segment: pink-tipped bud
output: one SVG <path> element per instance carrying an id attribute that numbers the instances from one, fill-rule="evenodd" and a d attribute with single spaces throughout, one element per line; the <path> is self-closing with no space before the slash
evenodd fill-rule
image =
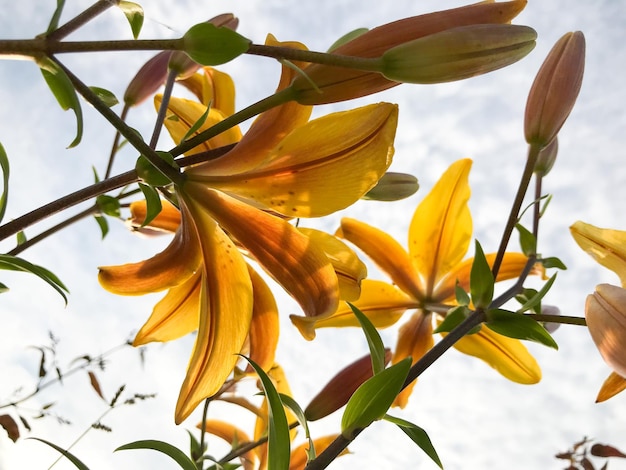
<path id="1" fill-rule="evenodd" d="M 540 69 L 532 85 L 527 102 L 525 116 L 525 136 L 527 143 L 545 147 L 554 139 L 572 110 L 580 90 L 583 78 L 585 59 L 585 38 L 581 31 L 566 33 L 553 47 Z"/>

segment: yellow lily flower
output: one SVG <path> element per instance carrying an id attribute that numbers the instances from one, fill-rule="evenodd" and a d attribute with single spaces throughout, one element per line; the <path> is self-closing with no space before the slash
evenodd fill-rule
<path id="1" fill-rule="evenodd" d="M 626 311 L 624 304 L 626 297 L 626 231 L 599 228 L 577 220 L 570 228 L 573 237 L 580 247 L 602 265 L 615 272 L 620 277 L 621 287 L 604 284 L 597 285 L 595 292 L 587 297 L 585 308 L 585 315 L 589 331 L 595 344 L 606 363 L 615 371 L 606 380 L 602 386 L 597 398 L 598 402 L 607 400 L 617 394 L 626 389 L 626 350 L 624 346 L 626 339 Z"/>
<path id="2" fill-rule="evenodd" d="M 382 231 L 353 219 L 343 218 L 337 235 L 355 244 L 392 278 L 393 284 L 367 279 L 362 282 L 362 295 L 354 304 L 363 311 L 377 328 L 384 328 L 398 321 L 406 310 L 417 310 L 401 328 L 393 360 L 393 364 L 411 355 L 415 363 L 433 344 L 433 315 L 444 315 L 450 307 L 455 305 L 455 284 L 468 291 L 472 258 L 463 260 L 471 241 L 472 221 L 468 206 L 470 192 L 468 181 L 471 160 L 465 159 L 453 164 L 416 209 L 409 230 L 408 253 L 398 242 Z M 456 343 L 456 348 L 462 352 L 482 359 L 507 378 L 518 383 L 530 384 L 538 382 L 541 377 L 539 366 L 520 341 L 497 334 L 483 325 L 480 332 L 465 337 Z M 291 316 L 292 321 L 307 339 L 314 339 L 317 327 L 358 326 L 358 322 L 347 306 L 340 306 L 331 317 L 320 319 Z M 527 261 L 527 257 L 520 253 L 507 253 L 496 281 L 514 278 L 520 274 Z M 405 406 L 412 387 L 407 387 L 396 400 L 396 406 Z M 488 254 L 486 259 L 492 264 L 496 254 Z M 539 274 L 542 270 L 534 269 L 532 274 Z"/>
<path id="3" fill-rule="evenodd" d="M 184 181 L 176 187 L 181 214 L 181 223 L 170 245 L 161 253 L 143 262 L 100 268 L 99 281 L 108 291 L 126 295 L 137 295 L 169 289 L 168 294 L 157 306 L 135 340 L 135 344 L 171 340 L 198 328 L 198 336 L 176 408 L 175 422 L 182 423 L 202 400 L 217 393 L 236 365 L 238 353 L 245 349 L 247 339 L 252 353 L 266 366 L 271 365 L 278 334 L 277 323 L 262 312 L 275 311 L 273 300 L 260 278 L 249 270 L 241 252 L 242 248 L 299 302 L 306 317 L 324 317 L 336 310 L 340 296 L 340 287 L 333 261 L 327 254 L 323 243 L 317 242 L 287 222 L 287 218 L 326 215 L 351 205 L 373 187 L 391 163 L 397 116 L 397 105 L 382 103 L 331 115 L 309 122 L 310 107 L 287 103 L 259 116 L 235 148 L 220 158 L 187 168 Z M 166 126 L 175 141 L 180 141 L 206 109 L 205 105 L 173 98 L 168 109 L 175 118 L 166 120 Z M 210 139 L 207 149 L 238 140 L 238 130 Z M 358 264 L 347 263 L 345 280 L 358 283 L 363 275 Z M 295 72 L 284 67 L 279 88 L 288 86 Z M 217 108 L 211 108 L 207 121 L 219 122 L 226 114 Z M 264 319 L 255 326 L 255 314 Z M 229 100 L 221 100 L 227 110 Z"/>

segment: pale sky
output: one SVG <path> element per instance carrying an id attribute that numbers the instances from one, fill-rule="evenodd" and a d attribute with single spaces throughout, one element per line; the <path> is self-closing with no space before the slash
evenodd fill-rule
<path id="1" fill-rule="evenodd" d="M 393 170 L 411 173 L 420 179 L 421 190 L 409 199 L 394 204 L 363 202 L 325 219 L 302 223 L 334 232 L 342 215 L 358 218 L 389 232 L 403 245 L 414 209 L 448 165 L 461 158 L 473 158 L 471 205 L 475 234 L 486 251 L 495 251 L 524 163 L 526 150 L 522 124 L 526 96 L 538 68 L 555 41 L 567 31 L 583 30 L 587 41 L 587 65 L 579 101 L 559 136 L 560 155 L 544 186 L 554 197 L 540 231 L 539 250 L 546 255 L 560 257 L 570 269 L 561 273 L 545 302 L 559 306 L 563 314 L 583 316 L 584 298 L 601 282 L 619 283 L 616 275 L 596 265 L 571 239 L 568 227 L 577 220 L 625 231 L 626 169 L 622 160 L 626 143 L 624 29 L 626 14 L 620 2 L 605 0 L 592 3 L 563 0 L 532 0 L 514 23 L 530 25 L 538 31 L 537 49 L 519 63 L 489 75 L 451 84 L 428 86 L 404 85 L 378 95 L 317 109 L 316 115 L 383 100 L 401 105 Z M 602 404 L 593 403 L 601 384 L 609 372 L 584 328 L 563 326 L 555 335 L 560 351 L 528 345 L 543 369 L 543 380 L 536 386 L 512 384 L 480 361 L 452 350 L 422 376 L 406 409 L 391 412 L 427 430 L 446 469 L 525 468 L 560 469 L 567 465 L 553 457 L 586 435 L 626 450 L 626 394 Z M 2 281 L 12 289 L 0 297 L 3 325 L 0 331 L 0 402 L 5 402 L 16 388 L 32 389 L 40 356 L 31 346 L 48 345 L 48 330 L 60 339 L 57 359 L 64 370 L 75 356 L 101 353 L 127 340 L 143 323 L 161 294 L 135 298 L 111 296 L 98 285 L 96 266 L 141 260 L 159 251 L 169 241 L 139 239 L 111 220 L 111 234 L 102 242 L 94 220 L 85 220 L 23 253 L 24 258 L 53 270 L 71 290 L 68 307 L 50 288 L 31 276 L 2 272 Z M 11 160 L 11 186 L 6 221 L 93 181 L 92 164 L 103 174 L 113 135 L 100 116 L 84 105 L 86 133 L 80 147 L 65 150 L 73 136 L 73 116 L 60 110 L 32 62 L 0 62 L 0 139 Z M 154 0 L 143 5 L 147 16 L 141 38 L 180 36 L 191 25 L 226 11 L 240 17 L 240 33 L 261 44 L 269 31 L 281 40 L 298 40 L 315 50 L 325 50 L 336 38 L 357 27 L 372 27 L 398 18 L 464 4 L 459 1 L 300 0 L 297 4 L 276 0 L 215 0 L 211 2 Z M 115 432 L 90 431 L 72 451 L 93 469 L 176 468 L 164 456 L 148 451 L 111 452 L 118 446 L 137 439 L 161 439 L 187 449 L 187 432 L 199 421 L 200 409 L 180 427 L 173 424 L 174 406 L 193 342 L 192 336 L 171 343 L 148 346 L 143 369 L 137 351 L 129 348 L 111 357 L 106 372 L 96 371 L 108 400 L 123 383 L 128 393 L 158 393 L 157 399 L 114 411 L 102 421 Z M 281 342 L 277 359 L 286 370 L 295 399 L 304 406 L 339 368 L 368 351 L 360 330 L 321 330 L 314 342 L 306 342 L 291 325 L 287 315 L 299 312 L 296 303 L 276 290 L 281 312 Z M 71 444 L 106 408 L 82 373 L 41 394 L 25 407 L 56 401 L 53 409 L 74 425 L 58 425 L 53 419 L 33 420 L 31 436 L 49 439 L 62 447 Z M 434 469 L 438 468 L 398 430 L 388 423 L 376 423 L 350 446 L 352 454 L 338 459 L 330 468 Z M 86 83 L 110 89 L 120 98 L 129 80 L 152 53 L 123 53 L 61 57 Z M 273 91 L 280 68 L 268 58 L 245 57 L 221 68 L 232 74 L 237 86 L 237 105 L 240 109 Z M 44 31 L 56 2 L 0 2 L 0 35 L 4 38 L 29 38 Z M 58 455 L 36 441 L 22 440 L 13 445 L 0 431 L 0 470 L 48 468 Z M 120 12 L 111 10 L 71 39 L 130 38 L 129 28 Z M 149 136 L 155 113 L 150 102 L 131 112 L 130 124 Z M 327 421 L 313 424 L 313 434 L 338 432 L 339 412 Z M 133 166 L 136 154 L 125 147 L 114 170 L 121 173 Z M 76 0 L 68 3 L 65 19 L 87 7 L 90 2 Z M 233 418 L 233 407 L 214 407 L 215 417 Z M 387 345 L 394 347 L 397 327 L 381 332 Z M 26 231 L 30 237 L 62 218 L 56 217 Z M 611 470 L 626 469 L 626 462 L 610 461 Z M 225 448 L 215 444 L 211 452 L 220 457 Z M 251 434 L 252 422 L 237 417 Z M 75 468 L 62 460 L 54 469 Z M 370 265 L 370 276 L 386 279 Z M 170 140 L 163 138 L 162 148 L 170 148 Z"/>

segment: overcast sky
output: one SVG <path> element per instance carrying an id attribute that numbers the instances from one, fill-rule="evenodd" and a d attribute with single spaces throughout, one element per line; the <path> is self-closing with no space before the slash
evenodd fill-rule
<path id="1" fill-rule="evenodd" d="M 626 16 L 622 2 L 606 0 L 589 3 L 564 0 L 532 0 L 515 22 L 535 27 L 539 36 L 536 49 L 521 62 L 496 73 L 457 83 L 432 86 L 402 86 L 376 96 L 316 109 L 316 115 L 382 100 L 401 105 L 393 170 L 412 173 L 420 179 L 421 191 L 410 199 L 392 204 L 365 202 L 320 221 L 303 223 L 334 232 L 342 215 L 358 218 L 385 229 L 404 245 L 409 221 L 417 204 L 451 163 L 466 156 L 475 160 L 470 177 L 475 234 L 486 251 L 495 251 L 526 158 L 522 126 L 526 96 L 537 69 L 556 40 L 567 31 L 582 30 L 587 38 L 587 66 L 579 102 L 560 135 L 560 154 L 544 188 L 554 196 L 541 230 L 539 250 L 546 255 L 560 257 L 570 269 L 560 274 L 545 302 L 559 306 L 564 315 L 583 315 L 584 298 L 601 282 L 619 283 L 615 275 L 597 265 L 570 239 L 568 227 L 577 220 L 624 230 L 626 119 L 622 106 L 626 101 L 624 31 Z M 529 345 L 544 371 L 541 384 L 526 387 L 508 382 L 483 363 L 452 350 L 422 376 L 407 408 L 393 413 L 426 428 L 447 469 L 508 468 L 560 469 L 566 466 L 552 456 L 586 436 L 626 449 L 626 394 L 597 405 L 594 397 L 610 370 L 600 358 L 585 328 L 562 327 L 555 335 L 560 351 Z M 22 254 L 26 259 L 53 270 L 72 290 L 68 306 L 41 281 L 28 276 L 3 272 L 1 281 L 12 289 L 0 297 L 0 402 L 5 402 L 16 387 L 32 388 L 40 356 L 30 346 L 48 344 L 49 330 L 58 338 L 59 365 L 65 370 L 75 356 L 101 353 L 125 341 L 145 321 L 159 295 L 137 298 L 115 297 L 104 292 L 97 283 L 96 266 L 141 260 L 159 251 L 169 240 L 140 240 L 112 221 L 110 235 L 102 242 L 94 220 L 85 220 Z M 93 181 L 92 164 L 103 174 L 113 135 L 102 119 L 85 105 L 85 137 L 78 148 L 65 150 L 73 138 L 73 116 L 60 110 L 32 62 L 0 62 L 0 139 L 11 159 L 11 193 L 5 221 Z M 240 33 L 260 43 L 269 31 L 282 40 L 299 40 L 316 50 L 325 50 L 337 37 L 358 27 L 371 27 L 406 16 L 461 5 L 460 1 L 301 0 L 297 2 L 266 0 L 177 1 L 154 0 L 144 4 L 146 19 L 142 38 L 179 36 L 191 25 L 226 11 L 240 17 Z M 97 372 L 107 399 L 124 383 L 128 393 L 158 393 L 157 399 L 113 412 L 102 421 L 114 429 L 113 434 L 91 431 L 73 451 L 93 469 L 174 468 L 163 456 L 146 451 L 111 452 L 115 447 L 137 439 L 162 439 L 187 449 L 187 432 L 199 420 L 199 409 L 183 426 L 173 426 L 174 406 L 194 339 L 190 337 L 168 344 L 148 346 L 143 369 L 137 351 L 129 348 L 112 356 L 105 373 Z M 278 360 L 287 371 L 294 396 L 303 406 L 338 369 L 368 350 L 359 330 L 321 330 L 315 342 L 305 342 L 287 320 L 297 309 L 296 303 L 279 293 L 282 327 Z M 90 388 L 85 374 L 78 374 L 26 404 L 57 402 L 53 410 L 74 423 L 60 426 L 52 419 L 32 421 L 32 436 L 46 438 L 65 448 L 107 408 Z M 331 468 L 436 468 L 395 426 L 377 422 L 349 447 L 354 454 L 340 458 Z M 62 57 L 85 82 L 113 90 L 120 98 L 128 82 L 151 53 L 124 53 Z M 56 1 L 0 1 L 0 35 L 4 38 L 28 38 L 45 31 Z M 269 59 L 245 57 L 223 67 L 236 79 L 238 109 L 273 91 L 280 68 Z M 58 455 L 38 442 L 23 440 L 14 445 L 0 433 L 0 469 L 47 468 Z M 69 39 L 129 38 L 131 33 L 120 11 L 112 10 Z M 151 103 L 131 112 L 129 122 L 147 136 L 155 116 Z M 120 155 L 115 172 L 129 170 L 137 156 L 128 148 Z M 316 434 L 337 431 L 340 416 L 312 427 Z M 89 1 L 68 1 L 66 19 L 89 5 Z M 56 217 L 26 232 L 31 237 L 61 218 Z M 385 343 L 394 346 L 397 329 L 383 331 Z M 214 408 L 215 416 L 234 416 L 231 408 Z M 626 463 L 610 462 L 611 470 L 626 468 Z M 66 462 L 59 462 L 57 469 L 74 468 Z M 219 457 L 225 448 L 211 447 Z M 242 422 L 252 434 L 251 423 Z"/>

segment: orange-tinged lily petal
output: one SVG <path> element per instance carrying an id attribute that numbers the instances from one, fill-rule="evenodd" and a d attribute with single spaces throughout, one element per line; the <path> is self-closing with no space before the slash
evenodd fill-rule
<path id="1" fill-rule="evenodd" d="M 201 401 L 217 392 L 234 368 L 248 333 L 252 314 L 253 291 L 247 266 L 241 254 L 232 241 L 204 210 L 201 204 L 181 193 L 182 200 L 181 207 L 188 210 L 197 227 L 197 236 L 202 248 L 204 265 L 201 285 L 199 326 L 198 334 L 186 376 L 181 389 L 176 407 L 175 421 L 178 425 L 192 412 Z"/>
<path id="2" fill-rule="evenodd" d="M 150 317 L 137 334 L 133 342 L 133 347 L 156 341 L 163 342 L 173 340 L 192 332 L 198 328 L 199 320 L 200 283 L 202 278 L 202 271 L 201 269 L 183 283 L 170 289 L 165 297 L 156 304 Z"/>
<path id="3" fill-rule="evenodd" d="M 167 200 L 161 200 L 162 210 L 148 225 L 149 228 L 161 231 L 175 233 L 181 222 L 180 210 Z M 130 207 L 131 216 L 128 222 L 134 229 L 139 230 L 145 219 L 147 214 L 147 205 L 145 200 L 131 202 Z"/>
<path id="4" fill-rule="evenodd" d="M 249 357 L 265 371 L 269 370 L 274 364 L 275 354 L 279 336 L 279 326 L 278 307 L 271 291 L 265 282 L 258 273 L 249 267 L 249 271 L 253 289 L 253 308 L 252 317 L 249 334 Z M 248 371 L 253 372 L 251 366 L 248 366 Z"/>
<path id="5" fill-rule="evenodd" d="M 103 287 L 110 292 L 122 295 L 141 295 L 160 291 L 177 285 L 183 282 L 196 272 L 201 262 L 195 234 L 190 223 L 183 223 L 177 231 L 172 241 L 165 250 L 151 258 L 144 261 L 116 266 L 105 266 L 99 268 L 98 280 Z"/>
<path id="6" fill-rule="evenodd" d="M 202 201 L 203 208 L 211 214 L 229 234 L 246 248 L 250 253 L 270 274 L 280 284 L 296 299 L 307 316 L 327 316 L 336 310 L 339 300 L 339 293 L 337 277 L 332 265 L 321 248 L 317 246 L 288 222 L 268 214 L 223 193 L 187 180 L 183 190 L 187 195 L 197 201 Z"/>
<path id="7" fill-rule="evenodd" d="M 296 129 L 287 136 L 268 155 L 268 162 L 248 172 L 227 176 L 200 175 L 197 170 L 190 172 L 190 179 L 252 200 L 289 217 L 315 217 L 327 215 L 351 205 L 372 188 L 389 167 L 393 153 L 393 143 L 397 122 L 397 106 L 389 103 L 380 103 L 321 117 Z"/>
<path id="8" fill-rule="evenodd" d="M 168 111 L 164 123 L 173 140 L 178 144 L 185 137 L 193 125 L 200 120 L 206 111 L 206 106 L 191 100 L 175 97 L 171 97 L 168 106 Z M 241 138 L 241 132 L 238 127 L 233 127 L 187 152 L 186 155 L 190 155 L 204 151 L 232 144 L 238 142 Z M 226 117 L 221 111 L 215 108 L 211 108 L 204 122 L 189 138 L 215 125 Z M 157 109 L 161 106 L 162 95 L 155 95 L 155 105 Z"/>
<path id="9" fill-rule="evenodd" d="M 508 379 L 514 382 L 524 384 L 535 384 L 541 380 L 541 371 L 536 361 L 523 344 L 518 340 L 506 337 L 496 333 L 484 325 L 479 332 L 471 335 L 466 335 L 456 343 L 454 347 L 461 352 L 478 358 L 484 361 Z"/>
<path id="10" fill-rule="evenodd" d="M 204 105 L 220 110 L 226 117 L 235 113 L 235 87 L 234 82 L 229 75 L 214 68 L 210 67 L 204 67 L 202 96 L 201 100 Z"/>
<path id="11" fill-rule="evenodd" d="M 412 219 L 409 231 L 409 253 L 417 269 L 426 285 L 426 295 L 430 295 L 442 276 L 454 268 L 466 254 L 471 239 L 472 229 L 472 220 L 468 205 L 470 190 L 468 182 L 468 177 L 472 162 L 468 159 L 463 159 L 452 164 L 417 208 Z"/>
<path id="12" fill-rule="evenodd" d="M 306 467 L 307 461 L 307 451 L 310 443 L 306 442 L 291 450 L 289 470 L 302 470 Z M 335 434 L 336 435 L 330 435 L 314 439 L 313 443 L 315 450 L 317 456 L 326 449 L 339 435 Z M 347 448 L 338 455 L 340 456 L 348 453 Z"/>
<path id="13" fill-rule="evenodd" d="M 338 278 L 341 299 L 347 301 L 355 301 L 359 298 L 361 291 L 361 282 L 367 275 L 367 269 L 365 265 L 358 257 L 354 251 L 350 249 L 347 245 L 335 237 L 319 230 L 311 229 L 300 227 L 299 231 L 303 233 L 317 245 L 323 249 L 333 266 Z"/>
<path id="14" fill-rule="evenodd" d="M 261 114 L 257 117 L 236 147 L 222 157 L 198 166 L 194 169 L 194 173 L 218 176 L 226 176 L 251 170 L 267 160 L 271 150 L 278 145 L 283 138 L 295 129 L 305 124 L 310 118 L 312 107 L 300 105 L 294 101 L 291 101 Z M 277 91 L 285 89 L 298 73 L 291 67 L 283 66 L 282 72 Z M 272 35 L 268 35 L 266 45 L 288 47 L 296 49 L 307 49 L 302 43 L 292 42 L 279 42 Z"/>
<path id="15" fill-rule="evenodd" d="M 360 298 L 353 303 L 364 313 L 376 328 L 385 328 L 395 324 L 406 310 L 420 307 L 418 302 L 393 285 L 380 281 L 365 279 L 362 283 L 362 292 Z M 316 328 L 333 327 L 360 327 L 360 324 L 347 304 L 342 303 L 331 317 L 318 319 L 310 317 L 290 316 L 291 321 L 298 329 L 305 339 L 310 340 L 315 339 L 315 332 Z"/>
<path id="16" fill-rule="evenodd" d="M 237 427 L 225 421 L 208 419 L 203 423 L 196 424 L 198 429 L 203 429 L 208 433 L 216 436 L 224 440 L 233 446 L 239 446 L 251 441 L 246 433 Z M 240 455 L 240 459 L 243 466 L 244 470 L 254 470 L 257 459 L 255 454 L 252 450 Z"/>
<path id="17" fill-rule="evenodd" d="M 422 298 L 424 290 L 420 283 L 417 273 L 407 252 L 399 243 L 386 233 L 367 224 L 351 218 L 342 218 L 341 226 L 336 235 L 349 241 L 358 247 L 369 257 L 385 272 L 390 276 L 393 281 L 400 289 L 416 298 Z"/>
<path id="18" fill-rule="evenodd" d="M 570 228 L 571 233 L 578 245 L 599 263 L 615 272 L 619 276 L 622 286 L 626 288 L 626 231 L 613 230 L 600 228 L 577 220 Z"/>
<path id="19" fill-rule="evenodd" d="M 608 284 L 601 284 L 596 287 L 594 294 L 588 296 L 585 307 L 585 316 L 589 332 L 600 353 L 605 361 L 612 369 L 623 377 L 626 377 L 626 350 L 624 346 L 626 342 L 626 289 Z"/>
<path id="20" fill-rule="evenodd" d="M 412 315 L 411 319 L 400 327 L 398 336 L 398 340 L 392 363 L 396 363 L 408 357 L 412 357 L 412 364 L 414 364 L 429 350 L 434 346 L 432 319 L 432 315 L 419 310 L 418 312 Z M 416 379 L 402 391 L 398 395 L 394 401 L 392 406 L 404 408 L 417 381 Z"/>
<path id="21" fill-rule="evenodd" d="M 626 389 L 626 378 L 625 378 L 614 372 L 612 372 L 603 384 L 600 390 L 596 399 L 596 403 L 603 402 L 611 398 Z"/>

